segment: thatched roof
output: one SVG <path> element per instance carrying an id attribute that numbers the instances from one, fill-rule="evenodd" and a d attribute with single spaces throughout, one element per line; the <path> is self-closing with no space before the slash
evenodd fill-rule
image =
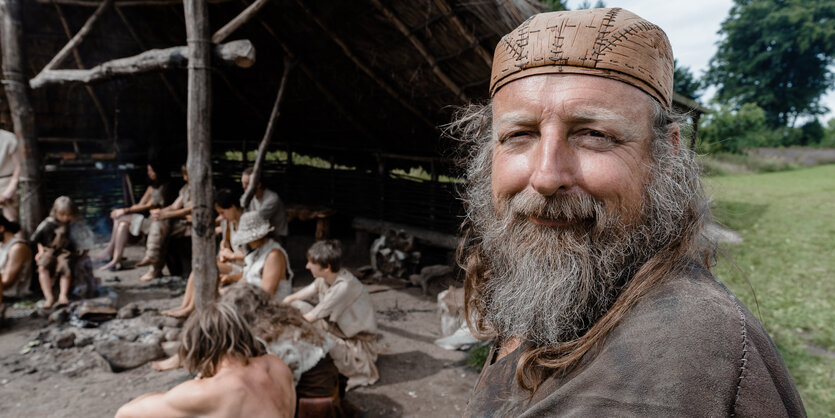
<path id="1" fill-rule="evenodd" d="M 255 17 L 227 39 L 250 39 L 258 53 L 255 65 L 247 69 L 219 66 L 213 73 L 213 147 L 240 149 L 243 139 L 252 150 L 263 134 L 280 79 L 285 55 L 298 61 L 291 74 L 274 141 L 277 149 L 288 147 L 294 151 L 329 156 L 355 164 L 373 160 L 375 152 L 436 157 L 447 153 L 438 126 L 450 121 L 451 107 L 486 98 L 492 52 L 500 37 L 542 7 L 531 0 L 360 0 L 347 2 L 331 0 L 290 0 L 268 2 Z M 84 85 L 51 85 L 31 92 L 40 137 L 90 139 L 76 146 L 102 152 L 118 151 L 119 158 L 133 159 L 153 148 L 163 148 L 185 156 L 185 124 L 186 70 L 168 71 L 94 83 L 90 92 Z M 182 5 L 170 0 L 144 1 L 115 0 L 115 6 L 105 12 L 77 51 L 86 69 L 112 59 L 138 54 L 147 49 L 186 45 Z M 89 0 L 39 0 L 24 2 L 24 44 L 29 79 L 35 76 L 68 40 L 67 29 L 74 35 L 100 2 Z M 210 16 L 213 31 L 219 29 L 248 5 L 249 1 L 211 1 Z M 78 68 L 72 56 L 60 68 Z M 57 147 L 61 140 L 53 139 L 45 148 Z"/>

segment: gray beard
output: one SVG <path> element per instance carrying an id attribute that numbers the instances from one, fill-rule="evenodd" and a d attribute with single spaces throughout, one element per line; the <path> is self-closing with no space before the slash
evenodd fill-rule
<path id="1" fill-rule="evenodd" d="M 519 337 L 539 345 L 557 345 L 580 337 L 611 307 L 623 287 L 635 273 L 657 250 L 657 243 L 644 225 L 654 220 L 644 212 L 630 214 L 620 208 L 611 208 L 587 194 L 577 194 L 548 197 L 536 194 L 520 193 L 498 202 L 495 209 L 489 192 L 483 197 L 492 201 L 475 205 L 471 215 L 477 232 L 482 238 L 482 249 L 488 266 L 487 279 L 481 301 L 486 322 L 501 337 Z M 573 226 L 559 228 L 530 223 L 529 216 L 578 221 Z"/>

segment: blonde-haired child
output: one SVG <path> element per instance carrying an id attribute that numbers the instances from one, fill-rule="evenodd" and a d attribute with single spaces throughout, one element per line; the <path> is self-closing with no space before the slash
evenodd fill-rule
<path id="1" fill-rule="evenodd" d="M 31 237 L 31 242 L 37 245 L 38 250 L 35 259 L 37 265 L 39 282 L 45 298 L 43 308 L 51 308 L 55 303 L 53 292 L 54 278 L 57 277 L 59 282 L 59 292 L 57 306 L 69 304 L 68 297 L 71 281 L 71 259 L 72 251 L 69 233 L 69 223 L 79 217 L 79 212 L 72 200 L 66 196 L 60 196 L 55 201 L 48 217 L 43 220 Z"/>

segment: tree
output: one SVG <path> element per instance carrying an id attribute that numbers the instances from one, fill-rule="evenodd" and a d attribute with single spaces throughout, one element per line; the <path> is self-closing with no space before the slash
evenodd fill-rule
<path id="1" fill-rule="evenodd" d="M 722 152 L 741 153 L 746 148 L 752 148 L 778 145 L 782 138 L 781 133 L 769 128 L 766 123 L 766 114 L 763 109 L 752 103 L 745 103 L 737 111 L 724 106 L 708 115 L 701 124 L 700 131 L 700 151 L 708 153 Z"/>
<path id="2" fill-rule="evenodd" d="M 557 11 L 568 10 L 564 0 L 542 0 L 541 3 L 548 7 L 547 11 Z"/>
<path id="3" fill-rule="evenodd" d="M 822 142 L 825 134 L 824 128 L 820 122 L 817 119 L 813 119 L 800 127 L 801 134 L 799 137 L 799 145 L 803 146 L 816 145 Z"/>
<path id="4" fill-rule="evenodd" d="M 820 144 L 821 147 L 830 148 L 835 148 L 835 118 L 831 118 L 827 123 L 826 127 L 824 129 L 824 137 Z"/>
<path id="5" fill-rule="evenodd" d="M 606 8 L 606 6 L 603 0 L 597 0 L 597 1 L 593 8 L 589 0 L 584 0 L 577 8 L 577 10 L 596 8 Z"/>
<path id="6" fill-rule="evenodd" d="M 690 68 L 685 66 L 683 67 L 679 66 L 677 60 L 674 60 L 674 91 L 691 99 L 696 100 L 700 98 L 702 94 L 702 82 L 696 78 L 690 70 Z"/>
<path id="7" fill-rule="evenodd" d="M 736 0 L 719 32 L 723 36 L 705 77 L 706 82 L 718 87 L 716 99 L 738 109 L 745 103 L 755 103 L 765 110 L 769 127 L 793 126 L 799 116 L 813 116 L 825 113 L 826 109 L 820 102 L 821 97 L 835 82 L 835 78 L 827 67 L 832 64 L 835 51 L 835 2 L 828 0 Z"/>

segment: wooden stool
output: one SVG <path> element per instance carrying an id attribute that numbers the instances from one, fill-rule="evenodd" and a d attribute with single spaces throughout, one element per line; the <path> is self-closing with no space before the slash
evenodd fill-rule
<path id="1" fill-rule="evenodd" d="M 342 411 L 338 388 L 335 393 L 328 397 L 304 398 L 299 398 L 296 414 L 297 418 L 340 418 L 344 416 Z"/>

